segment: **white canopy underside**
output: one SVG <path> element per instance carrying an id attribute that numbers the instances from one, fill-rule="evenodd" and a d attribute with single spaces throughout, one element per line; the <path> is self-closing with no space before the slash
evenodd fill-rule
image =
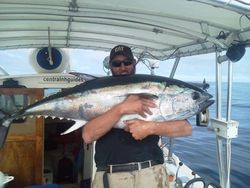
<path id="1" fill-rule="evenodd" d="M 147 56 L 153 56 L 163 59 L 213 52 L 216 48 L 220 50 L 226 49 L 232 44 L 240 43 L 249 44 L 250 34 L 250 0 L 233 0 L 222 3 L 217 0 L 196 0 L 198 1 L 179 0 L 75 0 L 0 0 L 0 49 L 34 48 L 47 47 L 50 39 L 51 46 L 59 48 L 72 48 L 89 49 L 109 51 L 113 47 L 118 44 L 125 44 L 130 46 L 137 55 L 143 53 Z"/>

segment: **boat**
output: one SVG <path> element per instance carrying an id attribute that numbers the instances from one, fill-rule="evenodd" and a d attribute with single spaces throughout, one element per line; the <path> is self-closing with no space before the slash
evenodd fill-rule
<path id="1" fill-rule="evenodd" d="M 3 99 L 12 99 L 15 95 L 23 97 L 20 104 L 11 107 L 10 110 L 16 110 L 43 96 L 46 88 L 59 89 L 71 87 L 86 81 L 70 74 L 70 60 L 67 49 L 80 49 L 108 52 L 117 44 L 124 44 L 131 47 L 137 59 L 138 64 L 144 64 L 150 69 L 150 74 L 154 74 L 159 62 L 173 60 L 173 66 L 169 78 L 175 78 L 175 74 L 182 58 L 196 55 L 214 53 L 216 89 L 216 117 L 209 117 L 208 111 L 198 115 L 197 120 L 199 125 L 207 126 L 216 136 L 218 168 L 220 182 L 210 182 L 210 187 L 230 188 L 231 140 L 238 137 L 238 122 L 231 119 L 232 94 L 232 81 L 233 64 L 238 62 L 244 55 L 250 44 L 250 4 L 248 0 L 160 0 L 156 1 L 144 0 L 131 1 L 127 0 L 122 1 L 108 0 L 87 0 L 83 1 L 71 0 L 46 0 L 42 1 L 28 0 L 0 0 L 0 50 L 23 49 L 31 49 L 30 62 L 37 73 L 33 75 L 11 75 L 3 68 L 5 64 L 0 63 L 0 83 L 1 87 L 0 94 Z M 6 146 L 0 150 L 0 170 L 14 176 L 12 187 L 20 187 L 17 182 L 24 182 L 23 186 L 30 184 L 42 184 L 45 176 L 46 181 L 50 182 L 52 170 L 45 167 L 46 160 L 42 152 L 44 136 L 42 132 L 44 124 L 60 124 L 59 120 L 50 118 L 46 120 L 40 118 L 30 121 L 36 125 L 34 137 L 28 130 L 28 135 L 23 135 L 24 130 L 15 125 L 19 135 L 15 132 L 8 137 Z M 168 144 L 162 143 L 162 147 L 165 154 L 165 166 L 169 176 L 169 188 L 185 187 L 202 188 L 202 182 L 208 182 L 196 174 L 175 155 L 173 149 L 173 142 L 171 138 Z M 95 172 L 95 166 L 93 160 L 93 145 L 83 145 L 84 151 L 84 167 L 81 173 L 81 183 L 86 186 L 91 180 Z M 227 80 L 228 86 L 226 106 L 228 111 L 225 118 L 222 113 L 222 64 L 228 64 Z M 25 152 L 29 153 L 27 164 L 23 165 L 22 161 L 18 159 L 16 171 L 12 171 L 10 161 L 15 159 L 15 155 Z M 62 144 L 65 152 L 65 143 L 74 142 L 73 138 L 79 136 L 77 132 L 61 140 L 59 136 L 55 141 Z M 109 75 L 109 70 L 107 65 L 108 59 L 104 58 L 103 67 Z M 81 66 L 92 64 L 82 61 Z M 27 147 L 34 152 L 32 156 L 27 150 Z M 33 95 L 32 99 L 27 99 L 27 95 Z M 71 125 L 71 122 L 64 122 L 63 124 Z M 21 175 L 20 170 L 24 171 L 25 167 L 25 172 Z"/>

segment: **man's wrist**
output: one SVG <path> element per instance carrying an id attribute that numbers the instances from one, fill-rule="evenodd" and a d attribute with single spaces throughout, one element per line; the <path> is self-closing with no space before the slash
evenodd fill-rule
<path id="1" fill-rule="evenodd" d="M 157 131 L 157 127 L 159 126 L 159 122 L 152 122 L 150 125 L 150 130 L 149 128 L 150 132 L 150 135 L 156 135 Z"/>
<path id="2" fill-rule="evenodd" d="M 120 104 L 116 105 L 113 109 L 113 111 L 119 116 L 125 115 L 123 114 L 125 113 L 123 109 L 122 104 Z"/>

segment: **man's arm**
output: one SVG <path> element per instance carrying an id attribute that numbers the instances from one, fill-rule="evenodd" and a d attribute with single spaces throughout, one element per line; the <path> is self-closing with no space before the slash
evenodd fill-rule
<path id="1" fill-rule="evenodd" d="M 192 134 L 192 127 L 188 121 L 186 120 L 170 121 L 158 122 L 146 121 L 135 119 L 137 120 L 130 120 L 126 121 L 127 126 L 126 126 L 125 130 L 131 133 L 133 137 L 137 140 L 141 140 L 146 137 L 150 135 L 157 135 L 162 136 L 175 137 L 188 136 Z"/>
<path id="2" fill-rule="evenodd" d="M 153 100 L 149 99 L 141 98 L 140 97 L 135 95 L 131 95 L 121 103 L 115 106 L 103 114 L 91 120 L 87 123 L 84 125 L 82 136 L 85 142 L 86 143 L 90 143 L 98 139 L 104 135 L 109 131 L 110 131 L 115 124 L 119 121 L 122 115 L 129 114 L 138 114 L 142 116 L 142 117 L 146 117 L 147 114 L 152 114 L 151 110 L 150 112 L 150 108 L 152 108 L 156 107 L 156 106 Z"/>

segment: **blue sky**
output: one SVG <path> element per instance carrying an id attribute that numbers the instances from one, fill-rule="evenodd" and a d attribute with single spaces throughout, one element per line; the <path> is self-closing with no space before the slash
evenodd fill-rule
<path id="1" fill-rule="evenodd" d="M 175 78 L 185 81 L 203 81 L 204 77 L 208 81 L 214 81 L 215 76 L 215 53 L 210 54 L 187 57 L 181 59 L 175 75 Z M 109 54 L 106 52 L 102 52 L 90 50 L 82 50 L 78 49 L 72 50 L 68 50 L 66 49 L 69 59 L 71 70 L 74 71 L 92 74 L 104 75 L 106 74 L 103 68 L 103 59 Z M 0 67 L 11 75 L 18 74 L 35 74 L 36 72 L 32 67 L 30 61 L 30 55 L 32 50 L 20 49 L 16 50 L 4 50 L 0 51 L 0 58 L 1 56 Z M 249 69 L 250 71 L 250 49 L 248 48 L 244 57 L 238 62 L 233 64 L 233 80 L 237 82 L 250 82 Z M 165 76 L 169 76 L 171 69 L 173 65 L 173 60 L 168 60 L 170 61 L 159 62 L 159 68 L 155 68 L 155 73 L 159 75 Z M 149 74 L 150 72 L 146 66 L 140 63 L 137 67 L 137 73 L 142 73 Z M 227 78 L 227 64 L 225 61 L 222 68 L 223 72 L 223 79 L 226 80 Z"/>

